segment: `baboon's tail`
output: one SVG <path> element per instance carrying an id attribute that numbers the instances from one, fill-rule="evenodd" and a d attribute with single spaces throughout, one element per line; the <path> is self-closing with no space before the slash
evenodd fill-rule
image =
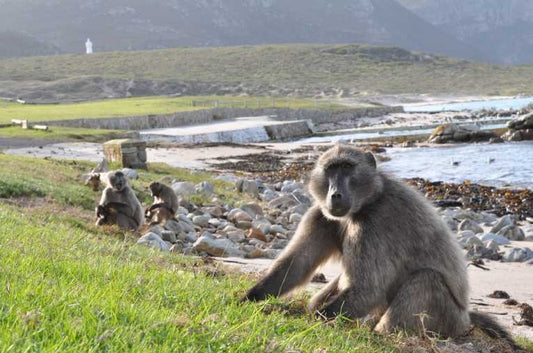
<path id="1" fill-rule="evenodd" d="M 493 319 L 486 314 L 481 313 L 477 312 L 469 312 L 470 316 L 471 322 L 475 327 L 477 327 L 490 337 L 496 339 L 504 340 L 509 343 L 514 350 L 521 349 L 516 343 L 510 334 L 499 324 Z"/>

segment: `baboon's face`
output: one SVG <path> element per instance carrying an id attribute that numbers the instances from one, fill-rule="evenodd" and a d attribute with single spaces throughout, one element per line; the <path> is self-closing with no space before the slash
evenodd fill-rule
<path id="1" fill-rule="evenodd" d="M 117 172 L 111 175 L 110 174 L 109 181 L 111 186 L 118 191 L 122 191 L 126 186 L 127 182 L 126 178 L 122 172 Z"/>
<path id="2" fill-rule="evenodd" d="M 365 202 L 373 192 L 373 181 L 376 171 L 375 161 L 373 156 L 353 148 L 342 146 L 337 146 L 322 155 L 318 161 L 311 175 L 311 180 L 309 186 L 311 192 L 316 201 L 320 204 L 325 214 L 335 218 L 340 218 L 359 211 Z"/>
<path id="3" fill-rule="evenodd" d="M 152 197 L 157 196 L 159 196 L 161 190 L 161 186 L 160 185 L 158 182 L 152 182 L 149 186 L 149 187 L 151 191 L 151 195 Z"/>
<path id="4" fill-rule="evenodd" d="M 89 177 L 89 178 L 85 183 L 85 185 L 89 186 L 94 191 L 98 191 L 101 183 L 100 175 L 98 174 L 94 174 Z"/>

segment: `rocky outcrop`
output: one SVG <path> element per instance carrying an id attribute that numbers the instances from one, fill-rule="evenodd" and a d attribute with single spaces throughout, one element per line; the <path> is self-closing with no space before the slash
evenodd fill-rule
<path id="1" fill-rule="evenodd" d="M 497 136 L 496 134 L 490 131 L 481 130 L 477 125 L 444 124 L 437 127 L 430 136 L 428 142 L 433 143 L 440 144 L 458 142 L 470 142 L 487 141 Z"/>
<path id="2" fill-rule="evenodd" d="M 511 121 L 507 124 L 509 129 L 503 136 L 504 140 L 512 141 L 533 140 L 533 113 L 529 113 Z"/>

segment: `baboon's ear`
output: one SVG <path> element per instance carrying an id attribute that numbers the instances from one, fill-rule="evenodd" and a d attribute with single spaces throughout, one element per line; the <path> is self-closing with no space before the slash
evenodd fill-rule
<path id="1" fill-rule="evenodd" d="M 374 169 L 377 168 L 377 164 L 376 160 L 374 156 L 371 152 L 366 152 L 365 155 L 365 157 L 370 166 L 372 166 Z"/>

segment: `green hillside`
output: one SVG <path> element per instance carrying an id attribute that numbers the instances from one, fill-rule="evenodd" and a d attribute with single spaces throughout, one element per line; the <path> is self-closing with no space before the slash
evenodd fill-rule
<path id="1" fill-rule="evenodd" d="M 533 78 L 533 66 L 498 66 L 411 52 L 397 48 L 350 45 L 269 45 L 214 48 L 186 48 L 148 51 L 103 53 L 90 55 L 67 55 L 10 59 L 0 59 L 0 96 L 11 97 L 17 96 L 32 100 L 68 100 L 164 94 L 198 95 L 203 94 L 258 95 L 297 96 L 335 95 L 365 96 L 377 94 L 425 93 L 481 94 L 508 95 L 522 93 L 533 93 L 530 83 Z"/>

